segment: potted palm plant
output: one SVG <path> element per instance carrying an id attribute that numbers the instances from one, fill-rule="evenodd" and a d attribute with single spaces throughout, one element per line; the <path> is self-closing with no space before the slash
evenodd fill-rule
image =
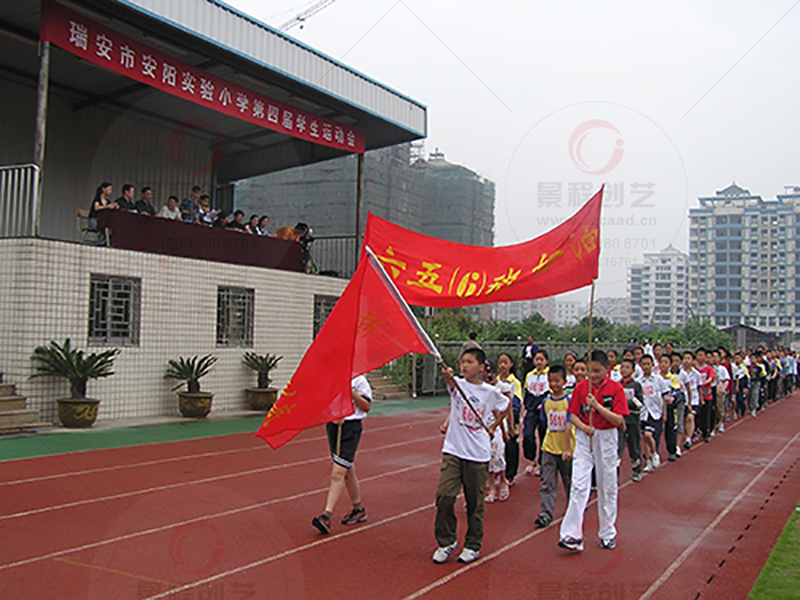
<path id="1" fill-rule="evenodd" d="M 114 374 L 113 364 L 121 349 L 113 349 L 87 355 L 71 345 L 68 337 L 62 346 L 52 340 L 49 345 L 36 347 L 30 359 L 35 363 L 35 372 L 30 378 L 47 377 L 58 377 L 67 379 L 70 383 L 71 393 L 70 398 L 57 398 L 58 413 L 61 423 L 68 428 L 87 428 L 92 426 L 96 420 L 98 407 L 101 400 L 86 398 L 87 380 L 108 377 Z"/>
<path id="2" fill-rule="evenodd" d="M 270 387 L 271 380 L 269 376 L 270 371 L 275 368 L 278 363 L 283 357 L 269 354 L 261 355 L 254 352 L 246 352 L 243 357 L 243 363 L 258 374 L 258 382 L 256 388 L 246 388 L 246 396 L 248 408 L 258 411 L 268 411 L 274 403 L 277 397 L 278 389 Z"/>
<path id="3" fill-rule="evenodd" d="M 177 391 L 185 382 L 187 391 L 178 391 L 179 409 L 183 417 L 192 418 L 203 418 L 207 416 L 211 409 L 213 394 L 201 391 L 199 380 L 209 372 L 213 364 L 217 361 L 217 357 L 210 354 L 199 358 L 195 356 L 187 359 L 180 356 L 177 360 L 169 360 L 165 377 L 180 381 L 172 390 Z"/>

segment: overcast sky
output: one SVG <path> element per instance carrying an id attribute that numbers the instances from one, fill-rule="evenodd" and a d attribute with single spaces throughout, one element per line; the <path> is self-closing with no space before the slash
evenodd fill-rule
<path id="1" fill-rule="evenodd" d="M 427 105 L 429 129 L 426 150 L 442 149 L 449 161 L 462 164 L 497 182 L 496 245 L 509 244 L 536 236 L 576 210 L 575 202 L 605 181 L 615 191 L 603 213 L 616 221 L 604 227 L 600 296 L 624 296 L 626 264 L 642 260 L 642 252 L 672 244 L 685 252 L 689 247 L 686 214 L 700 196 L 711 195 L 733 182 L 769 199 L 782 192 L 784 184 L 800 184 L 797 107 L 800 96 L 800 8 L 791 9 L 797 0 L 673 2 L 528 2 L 460 0 L 338 0 L 289 34 L 375 79 Z M 227 0 L 236 7 L 276 27 L 314 3 L 287 0 Z"/>

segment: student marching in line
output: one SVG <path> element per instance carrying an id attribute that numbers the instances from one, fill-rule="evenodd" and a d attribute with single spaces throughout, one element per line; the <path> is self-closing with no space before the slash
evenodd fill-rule
<path id="1" fill-rule="evenodd" d="M 722 354 L 722 349 L 718 352 L 720 357 L 715 366 L 715 373 L 717 381 L 716 411 L 717 425 L 716 429 L 718 433 L 725 433 L 725 423 L 727 419 L 728 398 L 730 393 L 731 376 Z"/>
<path id="2" fill-rule="evenodd" d="M 672 359 L 663 353 L 659 360 L 659 375 L 664 380 L 670 390 L 665 396 L 664 417 L 663 421 L 665 426 L 664 434 L 668 455 L 668 462 L 674 462 L 677 460 L 677 451 L 678 411 L 679 405 L 683 403 L 683 395 L 681 391 L 681 385 L 678 377 L 671 372 Z"/>
<path id="3" fill-rule="evenodd" d="M 609 375 L 612 380 L 616 382 L 620 382 L 622 378 L 621 371 L 621 367 L 618 363 L 618 356 L 617 351 L 612 349 L 607 351 L 607 354 L 609 362 Z"/>
<path id="4" fill-rule="evenodd" d="M 573 366 L 573 370 L 576 381 L 576 384 L 586 379 L 588 375 L 588 370 L 587 365 L 585 359 L 579 358 Z"/>
<path id="5" fill-rule="evenodd" d="M 696 358 L 697 364 L 696 369 L 700 375 L 700 404 L 699 426 L 704 442 L 709 443 L 712 431 L 712 423 L 714 408 L 715 409 L 713 388 L 715 381 L 715 372 L 713 367 L 707 363 L 708 356 L 705 348 L 699 348 L 696 352 Z"/>
<path id="6" fill-rule="evenodd" d="M 540 417 L 541 404 L 548 392 L 548 366 L 549 358 L 547 352 L 541 348 L 534 352 L 534 369 L 527 374 L 525 380 L 523 423 L 523 455 L 531 462 L 525 469 L 526 474 L 533 474 L 538 476 L 540 472 L 540 461 L 541 443 L 544 437 L 546 425 L 541 422 Z M 537 446 L 536 438 L 537 432 L 539 441 Z M 537 447 L 539 456 L 537 460 Z"/>
<path id="7" fill-rule="evenodd" d="M 644 399 L 644 405 L 641 415 L 641 419 L 643 430 L 643 452 L 645 463 L 643 471 L 648 474 L 660 466 L 660 459 L 658 448 L 663 427 L 664 406 L 666 397 L 670 392 L 670 386 L 659 374 L 653 373 L 653 357 L 644 354 L 641 361 L 641 365 L 644 375 L 639 381 L 642 386 Z"/>
<path id="8" fill-rule="evenodd" d="M 573 458 L 572 481 L 569 504 L 560 528 L 559 547 L 572 551 L 583 551 L 583 519 L 590 492 L 591 474 L 593 470 L 597 473 L 600 548 L 613 550 L 616 546 L 616 521 L 618 492 L 616 466 L 618 447 L 618 427 L 624 423 L 624 417 L 628 412 L 626 397 L 622 387 L 608 377 L 608 360 L 604 351 L 594 349 L 590 358 L 590 379 L 577 384 L 569 404 L 570 423 L 577 428 L 575 451 Z M 589 394 L 589 382 L 593 388 Z"/>
<path id="9" fill-rule="evenodd" d="M 574 374 L 573 368 L 578 358 L 577 354 L 573 351 L 568 351 L 564 357 L 564 366 L 566 370 L 566 382 L 563 389 L 567 392 L 571 394 L 574 389 L 576 382 L 576 378 Z"/>
<path id="10" fill-rule="evenodd" d="M 700 376 L 694 367 L 694 354 L 689 351 L 683 352 L 681 367 L 679 374 L 679 379 L 682 383 L 686 391 L 686 406 L 684 424 L 684 434 L 679 441 L 685 451 L 691 448 L 695 431 L 695 420 L 700 407 L 699 390 L 699 386 Z"/>
<path id="11" fill-rule="evenodd" d="M 572 459 L 575 443 L 574 431 L 569 424 L 568 406 L 571 395 L 565 390 L 566 372 L 565 367 L 556 366 L 549 368 L 548 379 L 550 392 L 542 404 L 542 417 L 547 425 L 547 431 L 542 446 L 542 456 L 540 494 L 541 502 L 540 512 L 534 524 L 538 528 L 546 527 L 552 522 L 558 491 L 558 479 L 560 474 L 568 503 L 571 484 Z"/>
<path id="12" fill-rule="evenodd" d="M 499 380 L 512 384 L 514 394 L 511 400 L 513 419 L 509 440 L 506 444 L 506 480 L 509 486 L 513 486 L 518 472 L 520 452 L 519 442 L 520 417 L 522 406 L 522 400 L 523 396 L 521 383 L 515 374 L 515 362 L 509 353 L 501 353 L 497 358 Z"/>
<path id="13" fill-rule="evenodd" d="M 621 377 L 620 384 L 625 392 L 629 414 L 624 417 L 625 430 L 619 432 L 618 469 L 626 446 L 627 445 L 633 473 L 632 478 L 634 482 L 640 482 L 642 478 L 641 443 L 641 433 L 640 416 L 644 401 L 642 386 L 639 382 L 633 379 L 635 365 L 632 359 L 624 359 L 620 366 L 620 373 Z"/>
<path id="14" fill-rule="evenodd" d="M 481 348 L 468 348 L 461 354 L 460 369 L 463 378 L 454 378 L 452 369 L 442 367 L 442 375 L 447 383 L 451 398 L 451 412 L 440 428 L 445 435 L 439 481 L 436 497 L 435 537 L 438 545 L 432 560 L 438 564 L 445 563 L 457 547 L 457 520 L 455 512 L 455 501 L 463 487 L 467 511 L 467 529 L 464 547 L 458 558 L 458 562 L 469 563 L 478 558 L 483 539 L 484 497 L 491 453 L 491 438 L 486 425 L 486 418 L 496 411 L 501 413 L 507 410 L 510 401 L 499 390 L 483 381 L 486 357 Z M 471 409 L 456 387 L 460 388 L 471 404 Z"/>
<path id="15" fill-rule="evenodd" d="M 749 390 L 750 386 L 749 375 L 747 369 L 743 363 L 743 358 L 741 352 L 735 352 L 734 361 L 732 367 L 735 393 L 736 397 L 736 403 L 735 410 L 739 419 L 743 418 L 747 413 L 747 402 L 749 398 Z"/>
<path id="16" fill-rule="evenodd" d="M 361 494 L 354 463 L 356 453 L 362 433 L 362 422 L 371 408 L 372 392 L 366 377 L 360 375 L 352 380 L 352 400 L 354 407 L 354 413 L 340 421 L 329 423 L 325 425 L 333 462 L 331 477 L 331 481 L 324 512 L 312 519 L 312 525 L 325 535 L 331 532 L 331 517 L 341 496 L 346 488 L 352 504 L 352 510 L 340 521 L 344 525 L 353 525 L 366 521 L 367 517 L 365 508 L 361 505 Z"/>
<path id="17" fill-rule="evenodd" d="M 505 476 L 506 468 L 506 448 L 513 422 L 513 413 L 510 401 L 507 410 L 503 413 L 494 413 L 487 417 L 487 422 L 494 431 L 491 443 L 491 455 L 485 497 L 485 503 L 492 503 L 496 500 L 503 502 L 509 498 L 509 486 Z M 497 375 L 497 364 L 490 360 L 485 361 L 484 382 L 495 387 L 511 401 L 514 394 L 514 387 L 512 383 L 498 380 Z"/>
<path id="18" fill-rule="evenodd" d="M 687 386 L 687 382 L 683 376 L 681 367 L 682 359 L 681 355 L 677 352 L 672 352 L 668 355 L 671 357 L 671 364 L 670 371 L 678 380 L 681 392 L 676 409 L 677 418 L 676 435 L 676 455 L 679 459 L 682 455 L 682 449 L 685 439 L 685 420 L 690 400 Z M 671 348 L 671 343 L 666 346 Z"/>
<path id="19" fill-rule="evenodd" d="M 639 381 L 643 375 L 642 369 L 635 357 L 633 349 L 629 348 L 623 351 L 623 360 L 630 360 L 634 362 L 635 368 L 633 377 L 635 381 Z"/>

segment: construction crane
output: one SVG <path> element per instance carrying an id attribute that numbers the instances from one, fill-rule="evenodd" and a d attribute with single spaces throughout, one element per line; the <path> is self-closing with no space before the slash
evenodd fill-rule
<path id="1" fill-rule="evenodd" d="M 283 32 L 287 31 L 298 25 L 302 29 L 306 20 L 333 4 L 337 0 L 319 0 L 307 9 L 303 11 L 281 25 L 278 29 Z"/>

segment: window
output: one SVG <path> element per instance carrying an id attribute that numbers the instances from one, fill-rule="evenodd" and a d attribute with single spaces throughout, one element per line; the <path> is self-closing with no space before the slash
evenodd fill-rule
<path id="1" fill-rule="evenodd" d="M 217 346 L 236 347 L 253 347 L 254 308 L 254 290 L 245 288 L 219 286 L 218 290 L 217 313 Z"/>
<path id="2" fill-rule="evenodd" d="M 728 229 L 723 227 L 724 228 L 717 228 L 714 233 L 716 237 L 727 237 L 728 235 Z"/>
<path id="3" fill-rule="evenodd" d="M 742 215 L 731 215 L 729 218 L 729 223 L 733 225 L 740 225 L 743 223 L 743 219 Z"/>
<path id="4" fill-rule="evenodd" d="M 92 274 L 90 280 L 88 346 L 139 346 L 140 302 L 141 279 Z"/>
<path id="5" fill-rule="evenodd" d="M 730 266 L 729 269 L 729 274 L 734 275 L 741 275 L 742 270 L 741 266 Z"/>
<path id="6" fill-rule="evenodd" d="M 727 241 L 719 240 L 718 239 L 715 243 L 717 251 L 718 250 L 725 250 L 729 247 Z"/>
<path id="7" fill-rule="evenodd" d="M 725 253 L 717 253 L 715 256 L 715 262 L 727 262 L 728 258 L 727 254 Z"/>
<path id="8" fill-rule="evenodd" d="M 316 295 L 314 297 L 314 338 L 318 334 L 337 301 L 338 301 L 338 297 L 334 296 Z"/>
<path id="9" fill-rule="evenodd" d="M 729 242 L 729 248 L 732 250 L 741 250 L 742 248 L 742 244 L 741 240 L 733 240 Z"/>
<path id="10" fill-rule="evenodd" d="M 727 280 L 724 278 L 716 278 L 715 281 L 715 286 L 719 288 L 722 287 L 727 287 Z"/>
<path id="11" fill-rule="evenodd" d="M 726 216 L 719 216 L 715 218 L 715 224 L 718 225 L 723 225 L 728 223 L 728 217 Z"/>
<path id="12" fill-rule="evenodd" d="M 735 287 L 737 288 L 742 286 L 742 280 L 737 278 L 732 278 L 729 283 L 730 287 Z"/>
<path id="13" fill-rule="evenodd" d="M 723 300 L 727 299 L 727 291 L 723 290 L 717 290 L 715 293 L 715 299 L 718 300 Z"/>
<path id="14" fill-rule="evenodd" d="M 741 300 L 741 291 L 732 291 L 728 292 L 728 299 L 733 300 Z M 724 300 L 724 295 L 723 298 Z"/>
<path id="15" fill-rule="evenodd" d="M 721 266 L 717 265 L 716 267 L 715 265 L 715 274 L 718 275 L 722 275 L 727 274 L 727 267 L 723 265 Z"/>

